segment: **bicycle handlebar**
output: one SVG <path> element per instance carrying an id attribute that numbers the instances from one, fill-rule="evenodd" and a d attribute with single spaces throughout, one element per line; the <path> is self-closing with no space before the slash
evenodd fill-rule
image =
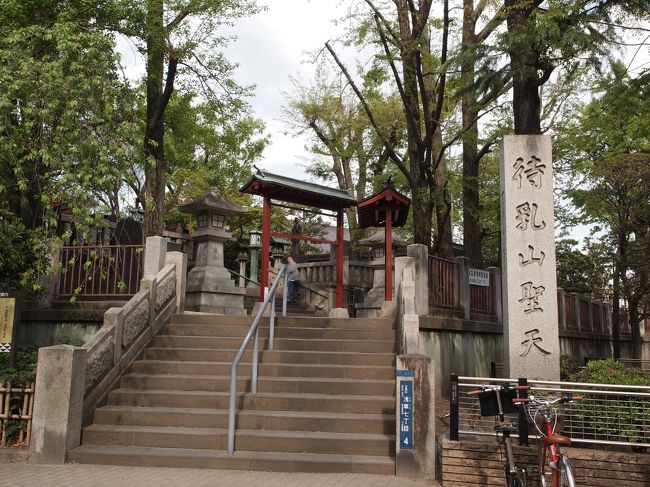
<path id="1" fill-rule="evenodd" d="M 548 406 L 556 404 L 562 404 L 579 401 L 584 398 L 581 396 L 564 395 L 557 398 L 541 398 L 534 396 L 530 396 L 527 398 L 515 398 L 512 400 L 513 404 L 531 404 L 543 405 Z"/>
<path id="2" fill-rule="evenodd" d="M 531 387 L 527 386 L 523 386 L 519 385 L 515 386 L 503 385 L 496 386 L 488 386 L 481 388 L 483 389 L 468 391 L 467 394 L 469 396 L 477 396 L 483 392 L 495 391 L 506 390 L 527 390 Z"/>

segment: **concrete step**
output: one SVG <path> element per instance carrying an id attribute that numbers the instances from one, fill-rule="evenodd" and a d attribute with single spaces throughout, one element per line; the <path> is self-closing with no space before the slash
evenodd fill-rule
<path id="1" fill-rule="evenodd" d="M 248 430 L 238 428 L 236 434 L 236 446 L 237 450 L 252 451 L 332 454 L 365 455 L 390 455 L 394 442 L 394 435 L 336 433 L 300 431 Z M 93 424 L 83 430 L 84 444 L 91 445 L 98 445 L 156 447 L 164 444 L 168 448 L 185 448 L 226 450 L 228 430 L 221 428 L 196 428 L 161 426 L 138 426 Z"/>
<path id="2" fill-rule="evenodd" d="M 252 411 L 242 410 L 237 412 L 237 427 L 246 430 L 257 430 L 316 431 L 335 433 L 395 434 L 395 416 L 386 414 L 367 414 L 285 411 Z M 94 418 L 94 424 L 113 425 L 200 427 L 224 429 L 228 427 L 228 409 L 196 409 L 161 407 L 109 406 L 105 406 L 96 410 Z"/>
<path id="3" fill-rule="evenodd" d="M 319 377 L 338 378 L 392 380 L 395 375 L 394 366 L 353 365 L 336 365 L 312 364 L 260 363 L 258 371 L 260 377 L 270 376 L 275 377 Z M 141 360 L 134 363 L 131 368 L 131 372 L 143 374 L 171 374 L 226 375 L 230 374 L 231 362 L 185 361 Z M 251 362 L 241 362 L 240 369 L 243 374 L 250 374 Z"/>
<path id="4" fill-rule="evenodd" d="M 258 392 L 279 393 L 309 393 L 380 396 L 393 394 L 395 390 L 395 382 L 391 380 L 332 379 L 296 377 L 263 377 L 258 379 Z M 121 380 L 121 387 L 129 389 L 153 389 L 158 390 L 167 389 L 179 391 L 228 391 L 230 386 L 230 376 L 188 375 L 171 375 L 139 374 L 125 374 Z M 238 391 L 250 391 L 250 378 L 245 376 L 238 379 Z M 251 371 L 243 369 L 242 373 L 247 374 Z"/>
<path id="5" fill-rule="evenodd" d="M 395 396 L 388 396 L 315 394 L 273 393 L 244 393 L 237 396 L 237 409 L 258 410 L 293 411 L 315 411 L 344 413 L 395 414 Z M 229 407 L 229 393 L 216 391 L 141 390 L 120 388 L 110 392 L 107 401 L 109 405 L 155 407 L 196 408 L 206 408 L 225 409 Z"/>
<path id="6" fill-rule="evenodd" d="M 302 453 L 236 451 L 231 457 L 224 451 L 216 450 L 143 447 L 128 447 L 84 445 L 71 451 L 67 461 L 78 463 L 132 466 L 232 469 L 264 471 L 291 472 L 313 472 L 368 473 L 388 475 L 395 475 L 395 460 L 387 456 L 372 456 Z"/>
<path id="7" fill-rule="evenodd" d="M 282 351 L 286 350 L 295 351 L 328 351 L 374 353 L 394 353 L 398 349 L 395 340 L 388 341 L 370 340 L 338 340 L 316 339 L 282 338 L 275 338 L 274 343 L 275 350 Z M 151 342 L 151 347 L 162 348 L 200 348 L 229 349 L 238 350 L 244 340 L 238 337 L 190 336 L 160 335 L 154 337 Z M 262 337 L 259 341 L 260 350 L 267 350 L 269 346 L 269 340 Z"/>
<path id="8" fill-rule="evenodd" d="M 396 340 L 397 332 L 393 329 L 364 329 L 289 327 L 275 326 L 275 338 L 331 339 L 342 340 L 346 339 L 357 340 Z M 162 334 L 167 335 L 185 336 L 224 337 L 244 337 L 250 329 L 250 323 L 246 325 L 172 324 L 165 325 L 162 330 Z M 259 335 L 264 338 L 269 337 L 269 326 L 261 326 Z"/>
<path id="9" fill-rule="evenodd" d="M 312 351 L 271 351 L 265 350 L 259 352 L 259 361 L 267 363 L 312 364 L 341 365 L 361 365 L 392 366 L 395 362 L 395 353 L 368 353 L 346 352 Z M 207 349 L 203 348 L 157 348 L 151 347 L 144 350 L 144 358 L 149 360 L 198 361 L 231 362 L 236 357 L 236 350 Z M 252 354 L 250 350 L 243 355 L 243 361 L 250 362 Z"/>
<path id="10" fill-rule="evenodd" d="M 395 329 L 395 324 L 391 320 L 385 319 L 363 318 L 337 318 L 302 316 L 289 316 L 285 317 L 277 316 L 276 321 L 276 326 L 322 328 L 337 328 L 360 329 Z M 252 322 L 252 317 L 248 316 L 227 316 L 204 313 L 188 313 L 181 315 L 176 314 L 172 316 L 171 323 L 178 324 L 244 325 L 249 326 Z M 269 317 L 262 317 L 262 325 L 268 325 Z"/>

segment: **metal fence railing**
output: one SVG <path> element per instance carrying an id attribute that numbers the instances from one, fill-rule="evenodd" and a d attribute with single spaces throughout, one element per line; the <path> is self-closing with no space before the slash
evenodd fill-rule
<path id="1" fill-rule="evenodd" d="M 87 246 L 65 246 L 61 249 L 60 258 L 61 269 L 59 273 L 58 295 L 65 298 L 73 296 L 82 297 L 127 298 L 137 294 L 143 267 L 144 245 L 89 245 Z"/>
<path id="2" fill-rule="evenodd" d="M 494 417 L 481 417 L 479 402 L 476 398 L 466 395 L 469 391 L 479 389 L 481 385 L 510 383 L 515 384 L 527 383 L 529 395 L 557 397 L 565 393 L 581 396 L 583 400 L 566 404 L 560 407 L 558 418 L 558 432 L 570 437 L 574 443 L 619 445 L 645 447 L 650 447 L 650 386 L 619 385 L 545 381 L 520 379 L 505 379 L 470 377 L 459 377 L 452 374 L 450 401 L 450 438 L 458 440 L 462 435 L 494 435 Z M 519 413 L 509 414 L 511 421 L 519 423 L 522 442 L 526 443 L 528 432 L 533 433 L 537 430 L 527 423 L 531 420 L 520 409 Z"/>

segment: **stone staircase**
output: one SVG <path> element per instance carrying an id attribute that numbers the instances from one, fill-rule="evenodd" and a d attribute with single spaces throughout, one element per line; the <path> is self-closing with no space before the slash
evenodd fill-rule
<path id="1" fill-rule="evenodd" d="M 81 446 L 70 452 L 69 461 L 80 463 L 207 468 L 222 468 L 277 471 L 395 473 L 395 367 L 396 333 L 391 322 L 383 320 L 339 319 L 289 316 L 276 319 L 275 352 L 267 351 L 268 319 L 263 323 L 259 372 L 258 393 L 244 392 L 250 390 L 251 352 L 246 353 L 239 367 L 237 427 L 234 456 L 226 455 L 227 439 L 230 365 L 250 325 L 251 317 L 232 317 L 209 315 L 187 314 L 174 316 L 121 380 L 120 387 L 110 393 L 106 405 L 96 410 L 93 424 L 84 428 Z"/>

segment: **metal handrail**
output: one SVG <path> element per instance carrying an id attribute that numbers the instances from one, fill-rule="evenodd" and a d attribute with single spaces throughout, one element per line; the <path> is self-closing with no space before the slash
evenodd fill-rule
<path id="1" fill-rule="evenodd" d="M 237 368 L 253 336 L 255 336 L 253 352 L 251 393 L 257 393 L 259 341 L 259 326 L 263 314 L 267 306 L 271 303 L 269 341 L 269 350 L 273 351 L 274 347 L 275 305 L 275 294 L 281 278 L 284 278 L 282 317 L 286 315 L 287 289 L 287 283 L 288 275 L 286 270 L 287 266 L 283 264 L 280 269 L 270 289 L 267 290 L 265 297 L 237 354 L 231 365 L 231 377 L 229 411 L 228 438 L 228 454 L 233 455 L 234 451 L 237 384 Z"/>
<path id="2" fill-rule="evenodd" d="M 257 281 L 251 279 L 233 270 L 226 268 L 226 269 L 231 275 L 242 278 L 248 282 L 249 282 L 257 286 L 258 286 L 262 285 Z"/>

